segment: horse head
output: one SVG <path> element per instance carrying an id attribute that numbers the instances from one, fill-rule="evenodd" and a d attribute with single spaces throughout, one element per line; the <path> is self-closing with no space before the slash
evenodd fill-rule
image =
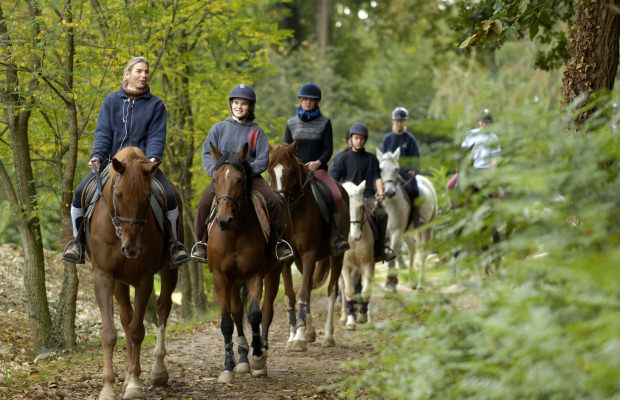
<path id="1" fill-rule="evenodd" d="M 285 199 L 288 203 L 292 203 L 296 198 L 300 196 L 303 189 L 304 181 L 308 175 L 308 171 L 304 164 L 296 158 L 295 153 L 298 147 L 298 141 L 296 140 L 290 144 L 280 143 L 270 149 L 268 171 L 272 188 Z"/>
<path id="2" fill-rule="evenodd" d="M 362 236 L 363 225 L 365 221 L 364 210 L 364 201 L 363 194 L 366 186 L 366 182 L 364 179 L 358 186 L 351 182 L 344 182 L 343 186 L 349 197 L 350 223 L 350 229 L 349 238 L 355 241 L 359 241 Z"/>
<path id="3" fill-rule="evenodd" d="M 248 147 L 247 142 L 237 153 L 227 152 L 223 153 L 211 143 L 211 154 L 216 164 L 213 176 L 213 181 L 215 193 L 216 211 L 216 220 L 221 230 L 228 230 L 232 228 L 232 225 L 241 209 L 241 202 L 247 193 L 250 186 L 250 180 L 252 176 L 252 171 L 247 161 Z"/>
<path id="4" fill-rule="evenodd" d="M 399 178 L 399 165 L 398 160 L 400 156 L 400 148 L 397 148 L 395 152 L 382 152 L 378 149 L 376 150 L 377 158 L 379 162 L 381 177 L 383 183 L 385 196 L 388 198 L 394 197 L 397 192 L 397 185 Z"/>
<path id="5" fill-rule="evenodd" d="M 151 181 L 161 162 L 149 162 L 140 149 L 135 147 L 125 147 L 118 152 L 112 160 L 113 172 L 110 179 L 113 183 L 112 196 L 112 223 L 121 242 L 121 251 L 126 258 L 136 258 L 140 255 L 142 248 L 142 234 L 146 220 L 151 192 Z"/>

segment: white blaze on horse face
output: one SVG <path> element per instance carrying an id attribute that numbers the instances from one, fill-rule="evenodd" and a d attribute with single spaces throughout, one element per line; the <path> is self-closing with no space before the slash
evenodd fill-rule
<path id="1" fill-rule="evenodd" d="M 282 183 L 284 167 L 280 163 L 273 168 L 273 169 L 275 177 L 276 185 L 277 190 L 283 195 L 282 190 L 283 190 Z"/>
<path id="2" fill-rule="evenodd" d="M 225 175 L 225 180 L 228 181 L 229 179 L 230 170 L 228 169 L 227 168 Z"/>

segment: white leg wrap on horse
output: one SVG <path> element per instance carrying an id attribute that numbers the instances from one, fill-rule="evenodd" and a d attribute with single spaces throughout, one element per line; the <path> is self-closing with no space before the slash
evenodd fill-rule
<path id="1" fill-rule="evenodd" d="M 77 223 L 77 219 L 84 216 L 84 212 L 82 208 L 77 208 L 72 205 L 70 211 L 72 220 L 72 224 L 73 234 L 74 238 L 77 237 L 78 230 Z"/>
<path id="2" fill-rule="evenodd" d="M 157 328 L 157 334 L 156 345 L 153 353 L 154 355 L 154 359 L 150 377 L 151 383 L 157 386 L 162 386 L 167 382 L 168 378 L 168 374 L 167 369 L 164 362 L 167 352 L 165 346 L 165 327 L 163 324 Z"/>

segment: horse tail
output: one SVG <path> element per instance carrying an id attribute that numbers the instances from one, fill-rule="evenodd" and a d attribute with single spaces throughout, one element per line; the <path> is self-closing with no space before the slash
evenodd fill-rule
<path id="1" fill-rule="evenodd" d="M 316 263 L 320 264 L 327 263 L 327 265 L 322 265 L 316 268 L 315 269 L 313 276 L 312 289 L 315 289 L 323 286 L 323 285 L 327 280 L 330 271 L 329 264 L 332 257 L 326 257 Z"/>

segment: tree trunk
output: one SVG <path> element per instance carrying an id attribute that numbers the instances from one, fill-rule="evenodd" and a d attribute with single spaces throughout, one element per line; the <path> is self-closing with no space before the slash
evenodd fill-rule
<path id="1" fill-rule="evenodd" d="M 52 326 L 45 286 L 45 269 L 40 225 L 37 212 L 36 188 L 34 182 L 28 135 L 28 124 L 38 84 L 36 78 L 30 81 L 25 94 L 19 84 L 18 71 L 15 60 L 9 56 L 3 59 L 4 83 L 0 89 L 0 96 L 5 114 L 9 132 L 15 172 L 15 190 L 3 164 L 0 168 L 0 182 L 12 206 L 17 214 L 17 226 L 22 242 L 25 255 L 24 276 L 24 283 L 29 313 L 29 318 L 33 336 L 33 345 L 35 352 L 52 346 L 51 336 Z M 3 54 L 10 55 L 16 51 L 12 43 L 5 23 L 6 19 L 0 5 L 0 46 Z M 40 68 L 41 60 L 36 53 L 32 53 L 29 62 L 34 70 Z M 40 29 L 35 21 L 32 28 L 32 42 L 38 45 Z M 42 14 L 36 6 L 29 7 L 33 22 Z"/>
<path id="2" fill-rule="evenodd" d="M 592 0 L 587 3 L 582 0 L 576 0 L 575 5 L 575 21 L 570 28 L 567 48 L 571 58 L 564 73 L 563 82 L 564 104 L 570 104 L 579 96 L 584 94 L 588 97 L 591 92 L 601 89 L 613 89 L 614 82 L 618 65 L 620 28 L 620 15 L 617 11 L 620 6 L 620 0 Z M 592 114 L 593 110 L 587 110 L 577 117 L 576 123 L 580 125 Z M 581 106 L 586 105 L 589 99 L 585 99 Z"/>
<path id="3" fill-rule="evenodd" d="M 325 54 L 330 42 L 330 32 L 332 9 L 332 0 L 315 0 L 315 32 L 319 48 L 320 57 L 324 58 Z"/>
<path id="4" fill-rule="evenodd" d="M 74 90 L 73 78 L 75 49 L 74 41 L 75 33 L 73 26 L 73 16 L 70 1 L 66 1 L 64 19 L 65 42 L 64 73 L 64 95 L 63 100 L 67 113 L 67 125 L 69 136 L 68 154 L 64 171 L 62 171 L 63 152 L 60 153 L 58 162 L 61 170 L 60 182 L 61 186 L 61 212 L 63 227 L 71 224 L 70 208 L 73 195 L 73 188 L 77 159 L 79 136 L 77 120 L 77 109 L 73 94 Z M 63 285 L 58 302 L 57 313 L 55 317 L 55 327 L 61 331 L 55 334 L 62 339 L 62 344 L 73 347 L 76 343 L 75 326 L 76 304 L 79 281 L 75 264 L 65 262 Z"/>

